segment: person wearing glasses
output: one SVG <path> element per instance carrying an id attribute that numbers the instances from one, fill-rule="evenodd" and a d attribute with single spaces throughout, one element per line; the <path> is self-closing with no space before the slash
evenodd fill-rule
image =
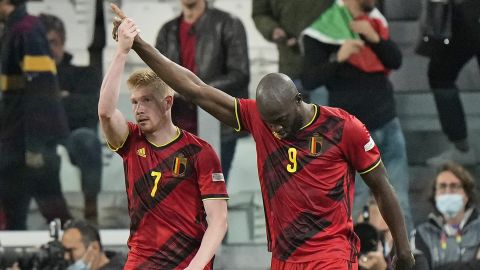
<path id="1" fill-rule="evenodd" d="M 432 187 L 432 193 L 430 200 L 433 204 L 435 208 L 435 212 L 430 214 L 427 221 L 419 225 L 414 234 L 412 243 L 415 249 L 421 252 L 428 262 L 428 269 L 440 270 L 453 269 L 480 269 L 480 219 L 477 208 L 475 206 L 475 182 L 471 174 L 464 167 L 452 162 L 443 165 L 438 172 Z"/>

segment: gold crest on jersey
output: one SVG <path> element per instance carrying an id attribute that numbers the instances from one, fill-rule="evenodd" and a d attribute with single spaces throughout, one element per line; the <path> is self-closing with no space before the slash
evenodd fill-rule
<path id="1" fill-rule="evenodd" d="M 315 156 L 319 156 L 321 154 L 323 139 L 324 138 L 317 133 L 314 133 L 312 137 L 310 137 L 309 142 L 309 146 L 310 154 Z"/>
<path id="2" fill-rule="evenodd" d="M 174 177 L 181 177 L 185 176 L 186 169 L 187 165 L 187 158 L 186 158 L 182 156 L 177 156 L 174 161 L 172 172 L 172 173 Z"/>

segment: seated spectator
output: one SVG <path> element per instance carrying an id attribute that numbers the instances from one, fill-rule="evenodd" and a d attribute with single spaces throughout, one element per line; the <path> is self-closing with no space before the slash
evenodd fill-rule
<path id="1" fill-rule="evenodd" d="M 64 259 L 73 262 L 67 269 L 72 270 L 79 269 L 102 270 L 110 270 L 123 269 L 126 258 L 119 253 L 104 250 L 100 238 L 99 231 L 91 224 L 83 220 L 73 220 L 67 222 L 64 227 L 64 232 L 62 238 L 62 243 L 66 251 Z"/>
<path id="2" fill-rule="evenodd" d="M 62 101 L 66 111 L 68 122 L 71 132 L 65 143 L 71 162 L 79 168 L 81 173 L 81 184 L 84 195 L 85 211 L 84 215 L 87 220 L 97 223 L 97 196 L 101 189 L 102 161 L 101 143 L 97 134 L 98 121 L 97 112 L 98 95 L 101 81 L 101 76 L 90 66 L 82 67 L 71 65 L 72 55 L 65 51 L 66 34 L 64 24 L 58 17 L 52 15 L 40 14 L 40 19 L 43 23 L 47 31 L 47 36 L 54 59 L 56 63 L 61 91 Z"/>
<path id="3" fill-rule="evenodd" d="M 430 214 L 427 222 L 423 223 L 416 229 L 412 243 L 415 249 L 423 254 L 428 262 L 428 269 L 436 270 L 457 269 L 480 269 L 480 218 L 478 213 L 478 209 L 474 206 L 474 201 L 476 197 L 474 192 L 475 186 L 475 182 L 471 175 L 466 169 L 459 165 L 451 162 L 443 165 L 439 171 L 432 187 L 432 194 L 430 199 L 435 207 L 435 212 Z"/>

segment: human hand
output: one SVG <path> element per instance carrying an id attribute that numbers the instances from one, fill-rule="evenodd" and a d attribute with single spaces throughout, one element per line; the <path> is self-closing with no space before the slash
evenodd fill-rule
<path id="1" fill-rule="evenodd" d="M 415 264 L 415 260 L 412 253 L 410 251 L 404 255 L 399 254 L 394 256 L 392 264 L 393 264 L 393 269 L 396 270 L 411 270 Z"/>
<path id="2" fill-rule="evenodd" d="M 134 21 L 130 18 L 124 18 L 119 27 L 117 32 L 118 42 L 118 48 L 121 52 L 128 53 L 132 46 L 135 37 L 140 31 L 138 27 Z"/>
<path id="3" fill-rule="evenodd" d="M 116 17 L 114 17 L 112 33 L 112 36 L 115 41 L 118 41 L 118 28 L 120 25 L 123 19 L 127 18 L 126 17 L 125 13 L 115 4 L 114 3 L 110 3 L 111 10 L 116 14 Z"/>
<path id="4" fill-rule="evenodd" d="M 364 45 L 364 42 L 360 40 L 346 40 L 341 46 L 338 52 L 337 53 L 337 61 L 340 62 L 345 62 L 352 55 L 360 52 Z"/>
<path id="5" fill-rule="evenodd" d="M 85 253 L 82 258 L 86 265 L 89 266 L 89 270 L 90 268 L 91 270 L 92 266 L 96 266 L 98 263 L 99 257 L 97 253 L 99 252 L 95 252 L 94 248 L 93 248 L 92 244 L 90 244 L 87 249 Z"/>
<path id="6" fill-rule="evenodd" d="M 37 153 L 29 151 L 26 151 L 25 156 L 25 162 L 26 166 L 32 168 L 37 169 L 43 167 L 45 162 L 44 161 L 43 154 L 41 153 Z"/>
<path id="7" fill-rule="evenodd" d="M 279 27 L 277 27 L 273 30 L 272 35 L 272 40 L 276 43 L 285 43 L 287 39 L 287 35 L 285 31 L 281 28 Z"/>
<path id="8" fill-rule="evenodd" d="M 387 269 L 387 263 L 381 251 L 376 251 L 374 252 L 370 252 L 365 256 L 366 255 L 361 256 L 358 262 L 358 265 L 363 268 L 369 270 L 383 270 Z"/>
<path id="9" fill-rule="evenodd" d="M 372 43 L 377 43 L 380 41 L 380 37 L 378 33 L 374 30 L 372 26 L 368 21 L 364 20 L 356 20 L 358 21 L 354 21 L 350 22 L 350 28 L 352 31 L 362 35 L 366 40 Z"/>

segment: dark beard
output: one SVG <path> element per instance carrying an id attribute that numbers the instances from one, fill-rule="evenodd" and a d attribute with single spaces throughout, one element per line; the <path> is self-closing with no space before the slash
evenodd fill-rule
<path id="1" fill-rule="evenodd" d="M 300 114 L 295 118 L 295 119 L 291 128 L 289 132 L 286 136 L 285 139 L 294 139 L 295 137 L 295 136 L 302 127 L 302 118 Z"/>

